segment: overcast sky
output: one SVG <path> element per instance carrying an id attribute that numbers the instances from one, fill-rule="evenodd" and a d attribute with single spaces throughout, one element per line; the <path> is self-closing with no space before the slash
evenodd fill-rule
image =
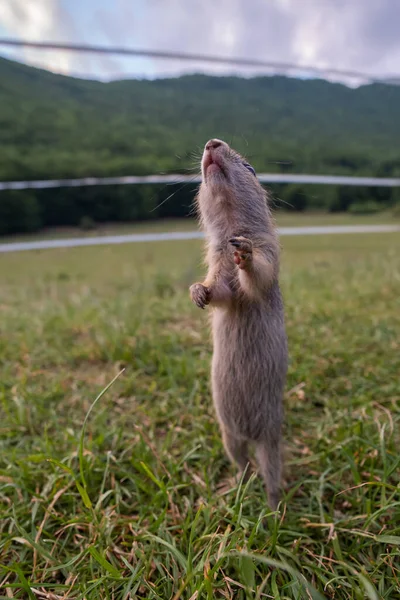
<path id="1" fill-rule="evenodd" d="M 16 37 L 22 39 L 126 46 L 136 48 L 180 51 L 235 57 L 254 58 L 358 71 L 386 77 L 400 74 L 400 0 L 0 0 L 0 37 Z M 64 52 L 29 50 L 8 50 L 0 46 L 0 54 L 47 68 L 57 72 L 107 79 L 131 76 L 153 76 L 198 71 L 217 73 L 232 72 L 232 67 L 209 66 L 171 61 L 87 55 Z M 252 74 L 248 69 L 236 73 Z"/>

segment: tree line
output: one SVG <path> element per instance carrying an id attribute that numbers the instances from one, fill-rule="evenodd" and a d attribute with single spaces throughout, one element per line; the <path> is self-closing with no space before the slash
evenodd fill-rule
<path id="1" fill-rule="evenodd" d="M 96 186 L 84 188 L 62 188 L 58 189 L 9 191 L 0 192 L 0 235 L 37 232 L 44 228 L 72 226 L 88 229 L 104 223 L 133 222 L 165 218 L 182 218 L 193 214 L 194 200 L 197 188 L 193 185 L 175 185 L 166 187 L 153 185 L 136 185 L 134 186 Z M 294 185 L 275 185 L 268 187 L 271 197 L 270 202 L 274 210 L 296 211 L 315 210 L 325 210 L 331 212 L 341 212 L 349 210 L 355 213 L 377 212 L 393 205 L 400 206 L 400 197 L 398 188 L 374 188 L 346 186 L 302 186 Z"/>

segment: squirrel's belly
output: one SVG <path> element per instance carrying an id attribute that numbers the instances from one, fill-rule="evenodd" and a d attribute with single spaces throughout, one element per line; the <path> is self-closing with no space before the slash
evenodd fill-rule
<path id="1" fill-rule="evenodd" d="M 281 406 L 287 368 L 287 351 L 284 325 L 279 315 L 262 315 L 255 313 L 248 313 L 244 315 L 233 315 L 223 311 L 216 311 L 213 320 L 213 331 L 214 347 L 212 367 L 212 385 L 214 401 L 219 418 L 234 433 L 250 439 L 258 439 L 282 411 Z"/>

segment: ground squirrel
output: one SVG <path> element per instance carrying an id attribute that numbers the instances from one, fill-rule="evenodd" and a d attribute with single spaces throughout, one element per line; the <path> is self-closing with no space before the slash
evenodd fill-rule
<path id="1" fill-rule="evenodd" d="M 288 357 L 283 304 L 278 280 L 279 272 L 279 243 L 269 207 L 267 193 L 258 181 L 255 171 L 246 160 L 221 140 L 213 139 L 206 144 L 202 159 L 202 181 L 197 197 L 197 204 L 201 222 L 207 238 L 207 257 L 208 273 L 203 283 L 195 283 L 190 288 L 191 299 L 199 308 L 212 307 L 213 356 L 212 363 L 212 386 L 213 398 L 225 448 L 230 459 L 237 463 L 241 471 L 248 467 L 248 443 L 254 444 L 258 465 L 266 486 L 270 508 L 276 509 L 280 498 L 281 464 L 281 445 L 283 414 L 283 396 L 286 378 Z"/>

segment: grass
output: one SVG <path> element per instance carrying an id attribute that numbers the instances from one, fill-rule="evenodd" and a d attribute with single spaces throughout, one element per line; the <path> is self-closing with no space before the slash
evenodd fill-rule
<path id="1" fill-rule="evenodd" d="M 23 241 L 77 237 L 90 237 L 102 235 L 114 235 L 121 234 L 180 231 L 197 230 L 197 222 L 191 218 L 183 218 L 181 219 L 165 219 L 132 223 L 108 224 L 100 225 L 93 230 L 85 231 L 78 228 L 69 227 L 50 229 L 38 233 L 1 237 L 0 242 Z M 390 211 L 369 215 L 353 215 L 349 213 L 332 213 L 316 212 L 294 213 L 282 211 L 276 211 L 275 216 L 278 225 L 282 227 L 295 226 L 347 225 L 391 224 L 399 221 Z"/>
<path id="2" fill-rule="evenodd" d="M 235 472 L 224 456 L 207 385 L 211 350 L 206 314 L 189 304 L 187 288 L 201 274 L 200 242 L 172 242 L 0 255 L 0 359 L 1 363 L 0 418 L 0 598 L 79 599 L 160 599 L 265 598 L 392 599 L 400 597 L 400 505 L 399 488 L 400 354 L 400 238 L 397 234 L 369 235 L 284 238 L 282 276 L 291 358 L 286 398 L 286 468 L 284 498 L 278 514 L 269 512 L 260 482 L 254 478 L 244 486 L 234 480 Z"/>

